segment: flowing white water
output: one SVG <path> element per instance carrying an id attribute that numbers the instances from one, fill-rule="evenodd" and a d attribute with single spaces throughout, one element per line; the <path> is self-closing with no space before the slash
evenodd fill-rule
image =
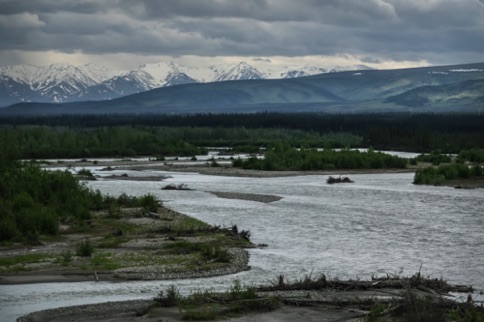
<path id="1" fill-rule="evenodd" d="M 173 176 L 163 182 L 107 181 L 101 180 L 87 183 L 92 187 L 113 195 L 124 193 L 131 195 L 154 194 L 162 200 L 166 206 L 212 224 L 226 226 L 237 224 L 240 229 L 251 230 L 253 242 L 268 244 L 268 248 L 249 250 L 251 270 L 236 275 L 245 284 L 262 284 L 274 280 L 279 273 L 290 279 L 300 278 L 313 272 L 313 276 L 322 273 L 332 277 L 369 279 L 372 274 L 399 273 L 410 276 L 422 267 L 422 274 L 446 279 L 453 283 L 470 284 L 481 290 L 484 286 L 484 189 L 463 190 L 444 187 L 412 186 L 413 173 L 350 175 L 356 183 L 327 185 L 325 176 L 305 176 L 274 178 L 243 178 L 208 176 L 190 173 L 142 172 L 147 175 L 163 174 Z M 150 282 L 108 283 L 61 283 L 0 286 L 0 315 L 10 321 L 25 313 L 50 307 L 153 297 L 165 286 L 176 283 L 184 294 L 198 288 L 223 289 L 229 287 L 234 276 L 204 279 Z M 283 197 L 279 202 L 267 203 L 219 198 L 207 191 L 239 192 L 277 195 Z M 186 184 L 194 191 L 168 191 L 159 189 L 169 183 Z M 141 173 L 122 171 L 132 176 Z M 97 174 L 96 168 L 91 169 Z"/>

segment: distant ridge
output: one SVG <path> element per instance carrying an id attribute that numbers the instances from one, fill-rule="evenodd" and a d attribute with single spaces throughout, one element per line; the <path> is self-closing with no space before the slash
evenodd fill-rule
<path id="1" fill-rule="evenodd" d="M 152 113 L 169 114 L 192 113 L 248 113 L 264 111 L 294 112 L 313 111 L 330 113 L 381 112 L 480 112 L 484 106 L 484 63 L 473 64 L 390 70 L 367 70 L 336 72 L 296 78 L 240 80 L 206 83 L 185 84 L 160 88 L 107 101 L 52 104 L 23 103 L 11 106 L 0 111 L 5 114 L 120 113 Z"/>
<path id="2" fill-rule="evenodd" d="M 66 64 L 54 64 L 47 66 L 39 67 L 24 65 L 0 67 L 0 107 L 20 102 L 54 102 L 59 103 L 94 100 L 107 100 L 162 87 L 192 83 L 202 83 L 235 80 L 245 80 L 289 78 L 346 70 L 366 70 L 370 67 L 360 65 L 343 67 L 323 67 L 311 65 L 293 66 L 285 66 L 277 68 L 267 68 L 259 70 L 245 62 L 234 64 L 222 64 L 210 66 L 205 68 L 189 67 L 172 62 L 161 62 L 154 64 L 145 64 L 133 70 L 127 71 L 115 71 L 105 67 L 93 64 L 78 66 Z"/>

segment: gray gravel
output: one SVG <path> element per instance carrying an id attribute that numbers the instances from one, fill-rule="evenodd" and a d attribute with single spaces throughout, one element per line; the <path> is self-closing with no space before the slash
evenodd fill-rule
<path id="1" fill-rule="evenodd" d="M 249 255 L 246 250 L 238 248 L 232 248 L 227 250 L 233 258 L 231 264 L 224 267 L 206 270 L 194 270 L 182 272 L 165 272 L 164 267 L 162 266 L 152 266 L 136 267 L 116 270 L 115 273 L 116 278 L 132 280 L 169 280 L 176 279 L 199 278 L 209 277 L 233 274 L 243 271 L 249 270 L 250 268 L 248 264 L 249 260 Z"/>
<path id="2" fill-rule="evenodd" d="M 274 195 L 256 194 L 244 193 L 226 192 L 208 191 L 208 192 L 213 194 L 220 198 L 233 199 L 245 200 L 261 202 L 266 203 L 277 201 L 282 199 L 282 197 Z"/>

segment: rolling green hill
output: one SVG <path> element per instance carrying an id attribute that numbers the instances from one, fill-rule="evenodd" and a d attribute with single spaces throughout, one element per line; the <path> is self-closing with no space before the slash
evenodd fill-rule
<path id="1" fill-rule="evenodd" d="M 197 84 L 189 84 L 160 88 L 108 101 L 59 104 L 48 104 L 28 103 L 18 104 L 2 109 L 0 113 L 11 114 L 108 113 L 161 113 L 165 114 L 186 113 L 238 113 L 264 111 L 298 112 L 303 111 L 317 111 L 334 113 L 357 112 L 387 112 L 391 111 L 446 112 L 451 111 L 468 112 L 479 111 L 484 105 L 484 63 L 474 64 L 391 70 L 371 70 L 322 74 L 313 76 L 289 79 L 232 81 Z"/>
<path id="2" fill-rule="evenodd" d="M 386 101 L 410 107 L 419 107 L 446 106 L 450 107 L 456 105 L 463 107 L 470 106 L 484 106 L 484 79 L 479 80 L 470 80 L 455 84 L 427 86 L 422 86 L 405 92 L 401 94 L 389 97 Z"/>

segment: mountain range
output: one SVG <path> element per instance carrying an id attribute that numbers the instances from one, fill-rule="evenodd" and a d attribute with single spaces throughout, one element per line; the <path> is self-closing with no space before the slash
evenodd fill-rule
<path id="1" fill-rule="evenodd" d="M 91 64 L 80 66 L 75 66 L 67 64 L 54 64 L 47 66 L 39 67 L 23 65 L 0 67 L 0 107 L 20 102 L 54 102 L 59 103 L 81 101 L 96 101 L 107 100 L 162 87 L 182 84 L 214 82 L 240 80 L 249 80 L 299 77 L 346 70 L 366 70 L 371 68 L 362 65 L 343 67 L 321 67 L 311 65 L 295 66 L 286 66 L 278 68 L 256 68 L 244 62 L 235 64 L 215 65 L 204 68 L 187 67 L 173 62 L 163 62 L 155 64 L 146 64 L 129 71 L 116 71 L 102 66 Z"/>
<path id="2" fill-rule="evenodd" d="M 181 84 L 156 88 L 151 90 L 104 101 L 61 103 L 19 103 L 0 110 L 1 114 L 65 114 L 154 113 L 158 114 L 203 113 L 247 113 L 267 111 L 286 112 L 302 112 L 313 111 L 329 113 L 394 112 L 482 112 L 484 105 L 484 63 L 389 70 L 360 70 L 326 73 L 302 77 L 274 79 L 257 79 Z"/>

